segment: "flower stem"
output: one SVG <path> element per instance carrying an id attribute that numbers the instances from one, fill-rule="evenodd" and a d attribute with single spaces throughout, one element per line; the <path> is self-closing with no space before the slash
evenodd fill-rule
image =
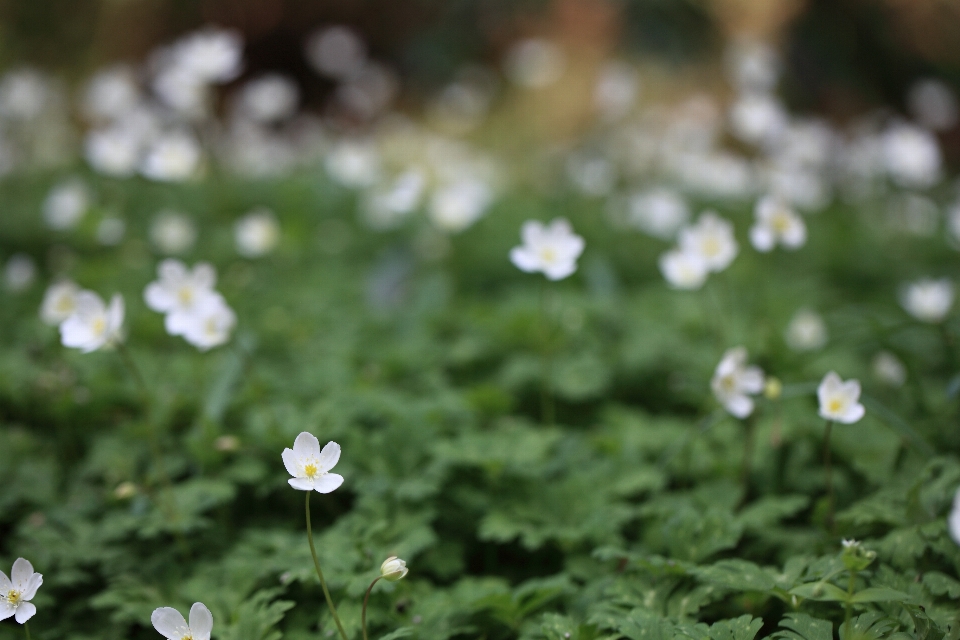
<path id="1" fill-rule="evenodd" d="M 31 640 L 31 636 L 28 623 L 25 622 L 23 625 L 26 637 L 26 640 Z"/>
<path id="2" fill-rule="evenodd" d="M 362 626 L 363 640 L 368 640 L 366 624 L 366 615 L 369 597 L 373 587 L 383 576 L 379 576 L 373 580 L 366 592 L 363 603 L 361 620 Z"/>
<path id="3" fill-rule="evenodd" d="M 833 422 L 829 420 L 826 423 L 824 439 L 824 461 L 826 477 L 828 508 L 826 520 L 826 526 L 832 534 L 834 527 L 834 518 L 835 502 L 832 478 L 832 472 L 830 440 Z"/>
<path id="4" fill-rule="evenodd" d="M 540 290 L 540 313 L 542 346 L 541 359 L 541 419 L 545 426 L 554 426 L 554 406 L 552 390 L 552 360 L 549 319 L 547 300 L 547 282 L 542 280 Z"/>
<path id="5" fill-rule="evenodd" d="M 747 501 L 750 489 L 750 479 L 755 437 L 755 418 L 753 414 L 744 420 L 744 447 L 741 474 L 741 482 L 743 489 L 743 496 L 740 501 L 744 503 Z"/>
<path id="6" fill-rule="evenodd" d="M 307 492 L 305 498 L 305 503 L 306 523 L 309 546 L 317 574 L 319 578 L 326 601 L 341 636 L 343 640 L 349 640 L 345 632 L 331 597 L 321 569 L 315 549 L 312 532 L 310 512 L 310 502 L 311 492 Z"/>

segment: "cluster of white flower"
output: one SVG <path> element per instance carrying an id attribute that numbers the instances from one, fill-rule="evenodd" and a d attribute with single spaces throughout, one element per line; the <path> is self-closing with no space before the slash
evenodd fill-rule
<path id="1" fill-rule="evenodd" d="M 31 601 L 43 582 L 43 575 L 35 572 L 31 563 L 23 558 L 18 558 L 13 565 L 10 577 L 0 570 L 0 621 L 12 617 L 20 624 L 24 624 L 36 614 L 36 607 Z"/>
<path id="2" fill-rule="evenodd" d="M 525 222 L 521 229 L 521 237 L 523 244 L 512 249 L 510 253 L 510 259 L 515 266 L 525 272 L 542 272 L 549 280 L 559 280 L 567 277 L 575 272 L 577 260 L 584 249 L 585 244 L 583 238 L 574 233 L 568 221 L 562 218 L 554 219 L 548 226 L 533 220 Z"/>
<path id="3" fill-rule="evenodd" d="M 739 247 L 734 236 L 732 223 L 711 211 L 704 212 L 695 224 L 681 229 L 678 239 L 678 246 L 661 256 L 659 262 L 660 269 L 670 286 L 679 289 L 698 289 L 704 284 L 709 273 L 722 271 L 728 267 L 738 254 Z"/>
<path id="4" fill-rule="evenodd" d="M 164 322 L 166 330 L 170 335 L 181 336 L 189 343 L 204 351 L 227 342 L 236 323 L 236 316 L 221 294 L 214 290 L 216 275 L 214 268 L 209 263 L 197 263 L 191 271 L 184 263 L 174 259 L 166 259 L 158 265 L 158 280 L 151 283 L 144 289 L 144 298 L 148 308 L 166 314 Z"/>
<path id="5" fill-rule="evenodd" d="M 67 347 L 76 348 L 86 353 L 114 345 L 123 339 L 122 331 L 125 311 L 124 300 L 119 294 L 114 294 L 108 306 L 96 292 L 81 289 L 68 279 L 52 284 L 46 291 L 41 305 L 40 314 L 42 321 L 52 326 L 59 326 L 62 344 Z"/>

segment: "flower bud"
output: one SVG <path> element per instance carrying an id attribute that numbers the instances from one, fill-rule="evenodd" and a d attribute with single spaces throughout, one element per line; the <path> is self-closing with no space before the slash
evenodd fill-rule
<path id="1" fill-rule="evenodd" d="M 407 575 L 408 570 L 405 562 L 395 556 L 391 556 L 385 560 L 381 566 L 381 577 L 389 581 L 398 581 Z"/>
<path id="2" fill-rule="evenodd" d="M 765 381 L 764 392 L 765 397 L 770 400 L 775 400 L 779 399 L 782 393 L 783 385 L 779 379 L 771 376 Z"/>

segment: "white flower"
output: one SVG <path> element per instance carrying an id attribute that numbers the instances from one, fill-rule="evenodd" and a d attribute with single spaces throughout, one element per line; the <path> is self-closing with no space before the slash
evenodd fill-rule
<path id="1" fill-rule="evenodd" d="M 18 558 L 13 565 L 10 578 L 0 570 L 0 621 L 13 616 L 18 623 L 24 624 L 36 614 L 36 606 L 29 602 L 35 595 L 38 589 L 42 585 L 43 579 L 41 574 L 34 572 L 32 564 L 24 558 Z"/>
<path id="2" fill-rule="evenodd" d="M 939 280 L 925 279 L 912 283 L 904 291 L 901 302 L 904 308 L 915 318 L 923 322 L 938 323 L 944 319 L 952 306 L 954 299 L 954 291 L 952 283 L 949 279 L 944 278 Z"/>
<path id="3" fill-rule="evenodd" d="M 374 184 L 379 176 L 381 159 L 379 152 L 372 143 L 348 140 L 340 143 L 333 148 L 327 157 L 325 163 L 326 170 L 332 179 L 344 186 L 352 188 L 368 187 Z"/>
<path id="4" fill-rule="evenodd" d="M 493 198 L 493 192 L 489 185 L 479 179 L 464 178 L 438 188 L 430 199 L 429 208 L 430 219 L 438 227 L 449 232 L 459 232 L 474 224 L 484 213 L 489 206 Z"/>
<path id="5" fill-rule="evenodd" d="M 659 266 L 662 273 L 670 286 L 677 289 L 699 289 L 705 282 L 709 272 L 706 263 L 699 254 L 675 249 L 660 255 Z"/>
<path id="6" fill-rule="evenodd" d="M 641 230 L 655 237 L 666 240 L 675 237 L 679 229 L 688 222 L 690 214 L 688 205 L 678 193 L 668 188 L 657 187 L 648 190 L 636 193 L 630 196 L 628 203 L 627 221 Z"/>
<path id="7" fill-rule="evenodd" d="M 842 547 L 845 549 L 856 549 L 860 547 L 861 543 L 854 539 L 842 539 Z"/>
<path id="8" fill-rule="evenodd" d="M 311 35 L 306 44 L 305 49 L 306 56 L 311 65 L 320 73 L 338 80 L 345 80 L 356 77 L 367 62 L 367 53 L 365 44 L 354 31 L 344 26 L 331 26 L 318 31 Z"/>
<path id="9" fill-rule="evenodd" d="M 746 418 L 754 411 L 754 401 L 748 396 L 762 392 L 764 385 L 764 375 L 760 368 L 755 366 L 747 366 L 747 350 L 743 347 L 736 347 L 727 350 L 717 367 L 711 381 L 711 388 L 716 398 L 732 416 L 739 418 Z"/>
<path id="10" fill-rule="evenodd" d="M 795 351 L 809 351 L 818 349 L 824 346 L 828 339 L 826 326 L 820 315 L 810 309 L 800 309 L 795 314 L 788 325 L 785 334 L 785 339 L 788 346 Z"/>
<path id="11" fill-rule="evenodd" d="M 216 280 L 216 273 L 212 265 L 204 262 L 197 263 L 191 272 L 181 260 L 167 259 L 159 263 L 157 271 L 159 279 L 147 285 L 144 291 L 144 298 L 147 305 L 152 310 L 166 314 L 165 327 L 170 335 L 183 335 L 187 328 L 193 321 L 192 317 L 205 302 L 207 298 L 218 295 L 213 290 Z"/>
<path id="12" fill-rule="evenodd" d="M 155 629 L 168 640 L 210 640 L 213 623 L 212 614 L 204 604 L 197 602 L 192 605 L 189 616 L 190 620 L 189 626 L 180 612 L 170 607 L 156 608 L 151 615 L 151 621 Z"/>
<path id="13" fill-rule="evenodd" d="M 76 297 L 76 307 L 73 313 L 60 324 L 61 339 L 64 346 L 79 349 L 85 354 L 122 340 L 121 332 L 124 316 L 124 300 L 118 293 L 114 295 L 108 307 L 96 293 L 89 291 L 80 291 Z"/>
<path id="14" fill-rule="evenodd" d="M 547 226 L 538 221 L 528 221 L 523 224 L 520 235 L 524 244 L 513 248 L 510 253 L 510 258 L 514 265 L 526 272 L 542 272 L 549 280 L 559 280 L 565 278 L 575 272 L 577 259 L 585 247 L 583 238 L 574 233 L 568 221 L 558 217 Z"/>
<path id="15" fill-rule="evenodd" d="M 958 108 L 957 99 L 947 84 L 937 79 L 928 78 L 919 81 L 912 85 L 907 95 L 907 103 L 911 112 L 916 120 L 923 126 L 935 131 L 947 131 L 955 126 L 958 120 Z"/>
<path id="16" fill-rule="evenodd" d="M 236 222 L 234 229 L 234 235 L 237 252 L 244 257 L 253 258 L 269 254 L 276 246 L 280 237 L 280 227 L 274 214 L 269 209 L 259 208 L 250 212 Z"/>
<path id="17" fill-rule="evenodd" d="M 36 277 L 37 268 L 34 261 L 28 254 L 22 253 L 15 253 L 7 262 L 4 269 L 4 283 L 7 289 L 13 292 L 19 292 L 26 289 L 32 284 Z"/>
<path id="18" fill-rule="evenodd" d="M 178 115 L 190 119 L 199 119 L 209 114 L 211 99 L 209 86 L 200 78 L 191 72 L 188 68 L 175 65 L 168 65 L 161 69 L 154 78 L 152 82 L 152 88 L 164 105 L 173 109 Z"/>
<path id="19" fill-rule="evenodd" d="M 923 128 L 906 124 L 895 124 L 883 133 L 882 144 L 883 156 L 887 171 L 896 182 L 904 187 L 923 188 L 932 186 L 940 179 L 942 159 L 938 143 L 933 134 Z"/>
<path id="20" fill-rule="evenodd" d="M 714 272 L 719 272 L 725 269 L 734 259 L 738 252 L 738 245 L 734 237 L 732 224 L 711 211 L 707 211 L 701 215 L 696 224 L 681 230 L 679 236 L 679 246 L 682 252 L 698 255 L 704 262 L 708 270 Z"/>
<path id="21" fill-rule="evenodd" d="M 242 67 L 243 40 L 239 31 L 220 29 L 206 29 L 187 36 L 176 43 L 172 52 L 172 63 L 199 80 L 208 83 L 224 83 L 234 79 L 240 74 Z"/>
<path id="22" fill-rule="evenodd" d="M 83 99 L 83 110 L 88 117 L 95 120 L 111 120 L 119 118 L 134 108 L 141 99 L 140 90 L 133 72 L 130 68 L 120 65 L 99 71 L 88 81 Z"/>
<path id="23" fill-rule="evenodd" d="M 88 188 L 81 180 L 72 179 L 61 183 L 52 188 L 45 199 L 42 208 L 44 221 L 51 228 L 57 230 L 66 230 L 76 227 L 90 206 L 90 197 Z"/>
<path id="24" fill-rule="evenodd" d="M 339 487 L 343 482 L 343 477 L 329 472 L 338 462 L 341 450 L 339 445 L 332 441 L 327 443 L 321 452 L 318 439 L 308 432 L 301 432 L 296 439 L 293 449 L 284 449 L 282 457 L 285 468 L 294 477 L 287 481 L 293 488 L 306 491 L 315 490 L 321 493 L 330 493 Z"/>
<path id="25" fill-rule="evenodd" d="M 380 569 L 381 577 L 389 581 L 398 581 L 407 575 L 408 571 L 405 561 L 400 559 L 395 556 L 389 556 L 382 564 Z"/>
<path id="26" fill-rule="evenodd" d="M 274 122 L 287 118 L 295 113 L 299 100 L 299 90 L 296 83 L 288 77 L 275 73 L 271 73 L 250 81 L 242 88 L 239 99 L 240 108 L 245 115 L 257 122 L 267 123 Z"/>
<path id="27" fill-rule="evenodd" d="M 46 291 L 41 305 L 40 316 L 43 322 L 51 326 L 58 325 L 73 314 L 77 306 L 77 299 L 80 289 L 76 284 L 69 280 L 65 280 L 50 285 Z"/>
<path id="28" fill-rule="evenodd" d="M 126 231 L 126 224 L 122 218 L 111 216 L 102 219 L 98 225 L 96 232 L 96 238 L 99 243 L 105 246 L 117 246 L 122 240 Z"/>
<path id="29" fill-rule="evenodd" d="M 0 81 L 0 116 L 14 120 L 26 121 L 35 119 L 48 105 L 53 95 L 53 91 L 48 78 L 42 74 L 32 69 L 20 69 L 7 73 Z"/>
<path id="30" fill-rule="evenodd" d="M 848 424 L 856 423 L 864 416 L 865 412 L 863 405 L 858 402 L 861 390 L 859 381 L 852 379 L 845 382 L 835 372 L 831 371 L 824 377 L 817 390 L 819 405 L 819 415 L 828 420 Z"/>
<path id="31" fill-rule="evenodd" d="M 874 376 L 883 383 L 893 387 L 900 387 L 905 383 L 907 374 L 904 364 L 893 354 L 888 351 L 882 351 L 877 353 L 872 362 L 872 368 Z"/>
<path id="32" fill-rule="evenodd" d="M 732 131 L 739 139 L 752 144 L 770 144 L 782 136 L 786 129 L 788 122 L 788 117 L 785 110 L 778 100 L 768 94 L 762 93 L 742 95 L 731 108 L 730 119 Z"/>
<path id="33" fill-rule="evenodd" d="M 535 38 L 530 38 L 514 44 L 508 51 L 504 61 L 505 74 L 514 83 L 525 88 L 542 88 L 554 83 L 563 75 L 567 64 L 566 57 L 561 49 L 555 44 L 547 40 Z"/>
<path id="34" fill-rule="evenodd" d="M 635 103 L 640 90 L 640 83 L 635 70 L 631 65 L 621 61 L 611 61 L 604 64 L 600 71 L 599 77 L 593 91 L 593 99 L 594 105 L 603 120 L 610 122 L 623 118 L 631 109 Z"/>
<path id="35" fill-rule="evenodd" d="M 948 517 L 948 527 L 949 533 L 954 542 L 960 545 L 960 488 L 955 495 L 951 512 Z"/>
<path id="36" fill-rule="evenodd" d="M 153 143 L 142 162 L 140 169 L 141 173 L 147 178 L 158 181 L 183 181 L 193 176 L 199 166 L 201 155 L 199 144 L 193 136 L 184 132 L 174 132 L 163 136 Z"/>
<path id="37" fill-rule="evenodd" d="M 362 209 L 365 220 L 372 229 L 383 230 L 398 226 L 420 203 L 426 186 L 426 178 L 422 170 L 414 168 L 406 171 L 398 176 L 391 182 L 381 185 L 367 193 L 362 204 Z"/>
<path id="38" fill-rule="evenodd" d="M 202 300 L 190 315 L 182 317 L 173 323 L 173 329 L 188 342 L 202 351 L 224 344 L 229 340 L 230 334 L 236 323 L 236 315 L 219 293 L 214 293 Z M 168 321 L 172 315 L 167 315 Z"/>
<path id="39" fill-rule="evenodd" d="M 752 244 L 758 251 L 767 252 L 773 249 L 777 243 L 789 249 L 796 249 L 802 246 L 806 240 L 806 227 L 803 219 L 781 200 L 772 196 L 767 196 L 759 200 L 755 208 L 756 224 L 750 229 L 750 239 Z"/>
<path id="40" fill-rule="evenodd" d="M 114 125 L 103 129 L 90 131 L 85 138 L 84 147 L 84 154 L 87 161 L 96 172 L 115 177 L 129 177 L 135 173 L 140 162 L 142 142 L 139 136 L 125 126 Z"/>
<path id="41" fill-rule="evenodd" d="M 183 214 L 166 210 L 157 214 L 152 223 L 149 232 L 151 241 L 162 254 L 180 254 L 191 248 L 196 241 L 197 231 L 190 218 Z"/>

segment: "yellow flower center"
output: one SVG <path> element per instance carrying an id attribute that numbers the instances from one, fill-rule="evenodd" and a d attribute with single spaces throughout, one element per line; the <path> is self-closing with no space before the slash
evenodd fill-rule
<path id="1" fill-rule="evenodd" d="M 15 590 L 11 589 L 6 595 L 6 599 L 11 606 L 16 606 L 20 603 L 22 595 L 20 591 Z"/>
<path id="2" fill-rule="evenodd" d="M 546 263 L 550 263 L 556 260 L 556 254 L 555 250 L 551 247 L 543 247 L 540 252 L 541 260 Z"/>
<path id="3" fill-rule="evenodd" d="M 91 328 L 93 333 L 98 336 L 103 334 L 106 329 L 106 322 L 105 318 L 101 316 L 93 320 Z"/>
<path id="4" fill-rule="evenodd" d="M 721 250 L 721 243 L 714 237 L 707 237 L 702 244 L 702 252 L 704 256 L 711 257 L 717 256 Z"/>
<path id="5" fill-rule="evenodd" d="M 304 470 L 306 476 L 311 478 L 317 474 L 318 469 L 316 465 L 312 463 L 305 465 Z"/>
<path id="6" fill-rule="evenodd" d="M 791 225 L 790 217 L 784 212 L 780 211 L 774 216 L 772 221 L 772 225 L 775 231 L 780 234 L 787 232 Z"/>
<path id="7" fill-rule="evenodd" d="M 61 313 L 69 313 L 73 311 L 75 307 L 72 297 L 64 296 L 57 301 L 56 305 L 56 309 Z"/>
<path id="8" fill-rule="evenodd" d="M 207 334 L 214 337 L 217 333 L 217 324 L 215 318 L 208 318 L 205 324 L 205 329 Z"/>
<path id="9" fill-rule="evenodd" d="M 830 400 L 827 404 L 827 408 L 830 413 L 836 413 L 840 411 L 843 406 L 843 401 L 837 398 L 835 398 Z"/>
<path id="10" fill-rule="evenodd" d="M 736 382 L 734 376 L 730 375 L 727 375 L 720 378 L 720 385 L 722 389 L 728 392 L 734 391 L 736 387 Z"/>
<path id="11" fill-rule="evenodd" d="M 191 304 L 194 296 L 192 289 L 190 287 L 184 286 L 179 289 L 178 294 L 178 299 L 182 305 L 187 305 Z"/>

